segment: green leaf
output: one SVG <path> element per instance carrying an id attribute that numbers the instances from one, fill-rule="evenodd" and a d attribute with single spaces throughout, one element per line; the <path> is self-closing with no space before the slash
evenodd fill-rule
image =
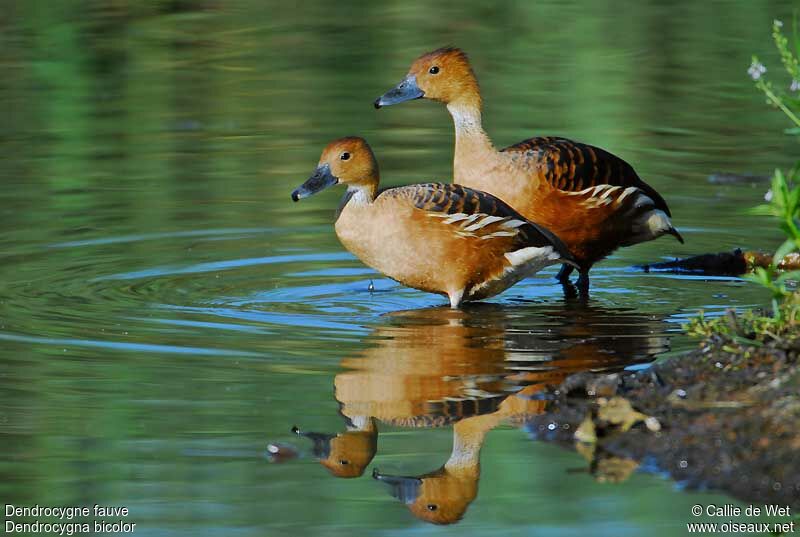
<path id="1" fill-rule="evenodd" d="M 749 215 L 762 216 L 778 216 L 774 208 L 769 205 L 763 204 L 748 209 L 744 212 Z"/>
<path id="2" fill-rule="evenodd" d="M 745 347 L 750 346 L 759 347 L 763 347 L 764 344 L 760 341 L 754 339 L 750 339 L 739 336 L 732 336 L 732 340 L 738 344 Z"/>
<path id="3" fill-rule="evenodd" d="M 782 209 L 787 206 L 788 198 L 788 187 L 784 175 L 780 169 L 776 169 L 772 181 L 772 205 Z"/>
<path id="4" fill-rule="evenodd" d="M 785 256 L 794 251 L 797 247 L 795 241 L 791 238 L 789 238 L 777 249 L 774 255 L 773 260 L 773 264 L 778 266 Z"/>
<path id="5" fill-rule="evenodd" d="M 794 187 L 788 192 L 787 199 L 787 215 L 793 215 L 797 212 L 798 208 L 798 204 L 800 201 L 800 187 Z"/>
<path id="6" fill-rule="evenodd" d="M 745 274 L 741 276 L 743 280 L 758 284 L 760 285 L 764 285 L 762 279 L 755 274 Z"/>
<path id="7" fill-rule="evenodd" d="M 800 160 L 795 163 L 795 164 L 791 169 L 788 176 L 791 181 L 797 181 L 800 176 Z"/>
<path id="8" fill-rule="evenodd" d="M 768 271 L 761 267 L 757 267 L 752 274 L 748 274 L 743 276 L 744 279 L 752 282 L 757 283 L 765 287 L 772 289 L 773 285 L 772 283 L 772 279 Z"/>
<path id="9" fill-rule="evenodd" d="M 800 281 L 800 270 L 796 270 L 794 271 L 790 271 L 780 274 L 776 281 L 777 283 L 781 284 L 788 280 Z"/>

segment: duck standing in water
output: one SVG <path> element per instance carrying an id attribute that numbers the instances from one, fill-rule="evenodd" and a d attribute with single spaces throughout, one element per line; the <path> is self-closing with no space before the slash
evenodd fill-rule
<path id="1" fill-rule="evenodd" d="M 588 293 L 590 268 L 618 248 L 651 240 L 669 233 L 683 243 L 682 237 L 672 225 L 668 206 L 658 192 L 641 180 L 630 165 L 618 157 L 599 148 L 558 137 L 535 137 L 498 151 L 482 128 L 481 117 L 482 101 L 477 80 L 465 54 L 457 48 L 444 48 L 426 54 L 414 61 L 402 82 L 373 102 L 376 108 L 421 98 L 445 103 L 455 125 L 454 181 L 465 186 L 493 194 L 512 206 L 527 218 L 549 229 L 563 241 L 576 258 L 579 273 L 578 286 L 583 293 Z M 574 267 L 565 264 L 557 277 L 566 284 Z"/>
<path id="2" fill-rule="evenodd" d="M 450 306 L 455 308 L 465 301 L 477 300 L 498 294 L 522 279 L 549 265 L 561 263 L 574 263 L 572 256 L 560 240 L 545 228 L 528 221 L 504 202 L 491 195 L 454 184 L 417 184 L 378 191 L 379 177 L 378 165 L 370 147 L 361 137 L 346 137 L 332 142 L 324 149 L 314 174 L 291 194 L 295 202 L 341 182 L 347 189 L 336 218 L 335 231 L 343 245 L 366 264 L 402 284 L 425 291 L 449 296 Z"/>

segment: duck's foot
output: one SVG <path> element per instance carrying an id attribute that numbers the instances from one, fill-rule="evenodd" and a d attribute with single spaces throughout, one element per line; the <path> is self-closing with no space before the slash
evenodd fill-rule
<path id="1" fill-rule="evenodd" d="M 557 274 L 556 279 L 563 284 L 571 284 L 569 278 L 574 269 L 573 265 L 566 264 L 562 264 L 561 268 Z"/>

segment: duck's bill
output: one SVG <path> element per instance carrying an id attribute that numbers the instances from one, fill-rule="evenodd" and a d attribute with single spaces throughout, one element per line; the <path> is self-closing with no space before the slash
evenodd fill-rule
<path id="1" fill-rule="evenodd" d="M 299 436 L 306 437 L 312 441 L 313 445 L 313 453 L 316 458 L 325 459 L 330 455 L 330 441 L 337 436 L 334 434 L 328 434 L 322 433 L 301 431 L 298 427 L 294 426 L 291 431 Z"/>
<path id="2" fill-rule="evenodd" d="M 374 105 L 376 109 L 395 104 L 424 97 L 424 92 L 418 87 L 415 76 L 409 75 L 395 87 L 374 101 Z"/>
<path id="3" fill-rule="evenodd" d="M 329 166 L 326 164 L 317 168 L 312 176 L 292 192 L 292 200 L 296 202 L 302 199 L 310 196 L 338 183 L 338 178 L 332 174 Z"/>
<path id="4" fill-rule="evenodd" d="M 377 469 L 373 469 L 373 478 L 383 482 L 389 486 L 391 495 L 406 504 L 413 504 L 419 494 L 419 489 L 423 481 L 416 477 L 396 476 L 381 474 Z"/>

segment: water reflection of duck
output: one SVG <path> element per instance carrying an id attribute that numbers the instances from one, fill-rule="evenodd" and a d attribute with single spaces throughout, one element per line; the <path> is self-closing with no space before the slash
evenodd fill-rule
<path id="1" fill-rule="evenodd" d="M 396 476 L 374 470 L 373 477 L 390 486 L 392 494 L 405 503 L 414 515 L 429 522 L 444 524 L 459 520 L 477 494 L 480 450 L 486 434 L 503 421 L 521 425 L 527 416 L 543 413 L 547 402 L 535 396 L 544 386 L 558 384 L 570 373 L 587 370 L 620 368 L 633 362 L 650 360 L 654 355 L 668 349 L 662 321 L 627 311 L 580 307 L 537 312 L 533 325 L 514 329 L 508 325 L 529 322 L 531 318 L 515 319 L 501 308 L 485 305 L 462 311 L 438 308 L 400 312 L 388 316 L 388 322 L 376 329 L 371 340 L 375 343 L 357 356 L 342 360 L 345 370 L 334 377 L 335 393 L 348 428 L 337 436 L 303 432 L 315 442 L 315 450 L 323 463 L 335 476 L 350 477 L 361 475 L 377 451 L 377 420 L 388 425 L 406 427 L 437 427 L 453 424 L 453 447 L 449 458 L 438 470 L 418 476 Z"/>

